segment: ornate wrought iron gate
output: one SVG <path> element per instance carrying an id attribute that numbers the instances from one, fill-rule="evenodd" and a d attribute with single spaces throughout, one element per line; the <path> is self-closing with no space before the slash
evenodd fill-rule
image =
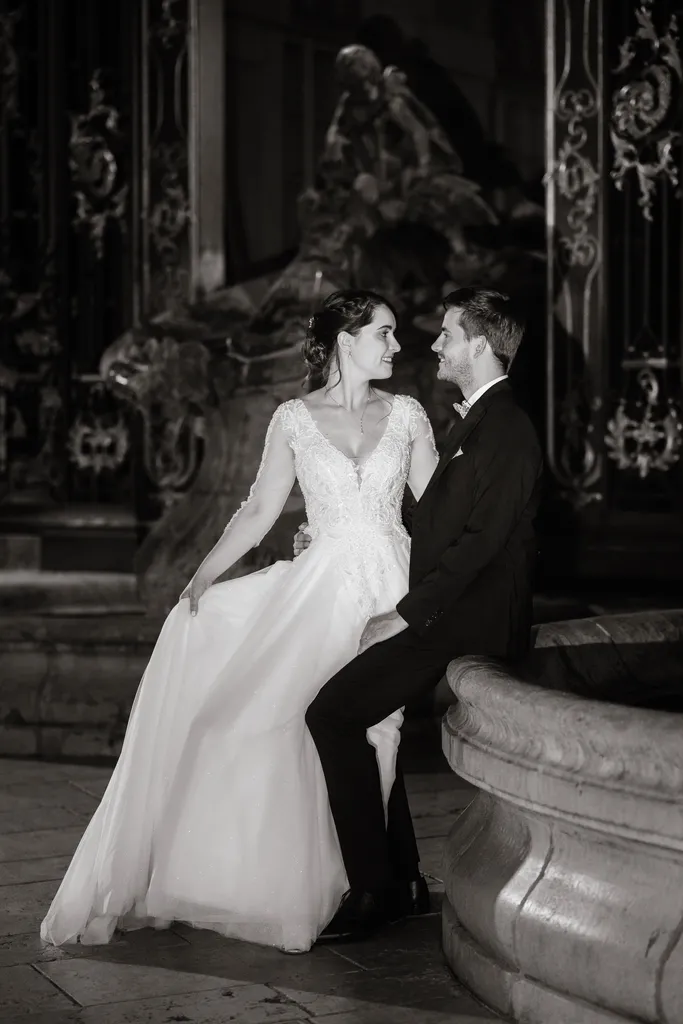
<path id="1" fill-rule="evenodd" d="M 142 446 L 127 410 L 99 385 L 98 366 L 103 349 L 125 328 L 182 300 L 193 289 L 192 270 L 202 266 L 202 254 L 221 243 L 200 237 L 203 224 L 216 224 L 220 196 L 196 185 L 203 168 L 193 149 L 193 127 L 209 103 L 189 105 L 210 84 L 192 79 L 197 0 L 124 0 L 116 4 L 78 4 L 76 0 L 0 0 L 0 517 L 24 529 L 30 512 L 86 506 L 101 522 L 148 519 L 155 490 L 154 467 L 144 468 Z M 673 554 L 683 550 L 681 399 L 683 206 L 681 200 L 681 0 L 548 0 L 548 82 L 547 115 L 548 217 L 547 443 L 549 464 L 564 506 L 572 510 L 580 572 L 681 571 Z M 204 217 L 193 207 L 197 193 L 215 205 Z"/>
<path id="2" fill-rule="evenodd" d="M 683 119 L 680 0 L 548 0 L 547 157 L 548 217 L 547 445 L 549 463 L 560 498 L 573 509 L 578 541 L 575 552 L 585 573 L 634 575 L 680 573 L 683 532 L 683 472 L 681 422 L 683 207 L 681 195 L 681 126 Z"/>
<path id="3" fill-rule="evenodd" d="M 56 501 L 131 501 L 130 440 L 126 418 L 99 383 L 97 368 L 101 349 L 129 322 L 132 308 L 132 275 L 125 273 L 131 251 L 131 174 L 129 146 L 121 144 L 132 117 L 130 58 L 134 52 L 128 5 L 80 6 L 67 0 L 37 4 L 28 0 L 2 0 L 0 18 L 4 73 L 0 109 L 0 147 L 2 174 L 0 226 L 4 391 L 2 486 L 11 503 L 39 505 Z"/>
<path id="4" fill-rule="evenodd" d="M 134 547 L 135 523 L 149 515 L 155 481 L 144 471 L 135 419 L 101 382 L 98 370 L 101 354 L 115 338 L 146 315 L 173 308 L 189 296 L 192 235 L 190 203 L 188 34 L 191 0 L 134 0 L 113 4 L 80 4 L 73 0 L 0 0 L 0 515 L 5 528 L 30 531 L 31 523 L 69 514 L 76 525 L 127 523 Z"/>

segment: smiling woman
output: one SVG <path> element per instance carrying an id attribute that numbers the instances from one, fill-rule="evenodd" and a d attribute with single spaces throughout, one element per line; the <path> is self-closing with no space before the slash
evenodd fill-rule
<path id="1" fill-rule="evenodd" d="M 311 317 L 302 352 L 308 369 L 307 384 L 313 390 L 329 383 L 333 386 L 341 381 L 343 362 L 351 355 L 368 374 L 367 380 L 390 377 L 393 354 L 401 349 L 394 337 L 396 326 L 396 315 L 391 303 L 376 292 L 359 290 L 341 290 L 329 295 L 320 311 Z"/>
<path id="2" fill-rule="evenodd" d="M 319 385 L 304 399 L 308 411 L 319 432 L 346 457 L 361 464 L 377 448 L 387 428 L 387 420 L 392 408 L 393 396 L 371 387 L 371 381 L 390 378 L 392 374 L 394 357 L 401 349 L 395 336 L 396 316 L 389 302 L 377 293 L 351 290 L 337 292 L 328 297 L 322 309 L 311 318 L 303 353 L 309 369 L 308 382 Z"/>

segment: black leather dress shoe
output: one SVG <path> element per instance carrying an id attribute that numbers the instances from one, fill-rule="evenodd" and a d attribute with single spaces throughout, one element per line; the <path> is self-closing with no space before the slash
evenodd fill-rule
<path id="1" fill-rule="evenodd" d="M 431 911 L 430 895 L 426 879 L 421 875 L 416 879 L 410 882 L 402 882 L 398 884 L 392 909 L 391 920 L 399 920 L 407 917 L 428 915 Z"/>
<path id="2" fill-rule="evenodd" d="M 318 942 L 351 941 L 368 937 L 391 920 L 390 905 L 387 892 L 374 893 L 349 890 L 345 895 L 339 908 L 333 918 L 319 936 Z"/>

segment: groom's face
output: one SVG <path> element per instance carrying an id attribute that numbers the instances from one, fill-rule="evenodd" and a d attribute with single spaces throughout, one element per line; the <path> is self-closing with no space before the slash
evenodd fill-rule
<path id="1" fill-rule="evenodd" d="M 470 351 L 470 344 L 460 324 L 460 311 L 456 309 L 450 309 L 445 312 L 442 325 L 441 332 L 432 346 L 432 350 L 437 354 L 439 362 L 437 375 L 438 379 L 455 383 L 463 390 L 470 384 L 473 378 L 472 355 Z"/>

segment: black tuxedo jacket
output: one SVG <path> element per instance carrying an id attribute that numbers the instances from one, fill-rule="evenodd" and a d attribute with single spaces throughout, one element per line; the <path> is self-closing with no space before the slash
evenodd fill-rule
<path id="1" fill-rule="evenodd" d="M 450 658 L 467 653 L 514 659 L 524 656 L 529 646 L 532 617 L 533 580 L 537 549 L 534 522 L 540 495 L 542 452 L 532 423 L 515 401 L 507 380 L 494 385 L 473 405 L 466 417 L 453 426 L 434 474 L 411 516 L 412 541 L 409 590 L 396 609 L 427 645 L 442 648 Z"/>

